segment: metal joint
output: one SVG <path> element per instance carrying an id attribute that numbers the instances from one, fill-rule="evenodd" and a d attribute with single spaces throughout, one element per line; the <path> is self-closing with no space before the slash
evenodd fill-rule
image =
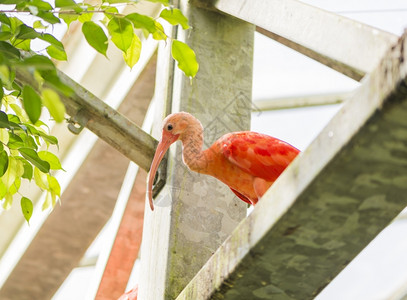
<path id="1" fill-rule="evenodd" d="M 81 132 L 88 122 L 90 118 L 85 109 L 80 109 L 75 115 L 68 120 L 68 128 L 72 133 L 77 135 Z"/>

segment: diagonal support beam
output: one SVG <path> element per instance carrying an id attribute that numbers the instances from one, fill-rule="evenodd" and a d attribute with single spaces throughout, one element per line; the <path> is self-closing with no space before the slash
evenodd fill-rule
<path id="1" fill-rule="evenodd" d="M 370 72 L 383 56 L 388 46 L 397 40 L 397 36 L 336 14 L 325 11 L 296 0 L 238 0 L 234 1 L 222 0 L 216 0 L 213 5 L 218 9 L 223 12 L 253 24 L 257 26 L 257 31 L 271 38 L 356 80 L 360 80 L 365 74 Z"/>
<path id="2" fill-rule="evenodd" d="M 61 99 L 65 105 L 67 112 L 80 127 L 75 127 L 79 133 L 82 127 L 86 127 L 98 136 L 145 170 L 149 170 L 157 142 L 153 137 L 144 131 L 138 126 L 123 115 L 105 103 L 79 84 L 60 71 L 58 71 L 58 75 L 61 81 L 73 89 L 74 93 L 68 97 L 60 92 Z M 38 84 L 31 73 L 25 70 L 17 69 L 16 76 L 16 81 L 23 85 L 29 84 L 36 88 Z"/>
<path id="3" fill-rule="evenodd" d="M 388 52 L 378 66 L 304 153 L 296 159 L 265 195 L 248 218 L 243 221 L 183 291 L 177 299 L 308 299 L 312 299 L 407 205 L 407 98 L 407 31 Z"/>

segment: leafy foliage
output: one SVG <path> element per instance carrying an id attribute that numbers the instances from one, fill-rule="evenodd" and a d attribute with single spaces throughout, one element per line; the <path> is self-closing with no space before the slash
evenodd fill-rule
<path id="1" fill-rule="evenodd" d="M 178 66 L 185 74 L 186 75 L 192 77 L 197 73 L 198 69 L 198 65 L 195 63 L 196 59 L 194 51 L 186 44 L 180 41 L 174 40 L 172 44 L 172 46 L 171 50 L 173 58 L 178 62 Z"/>
<path id="2" fill-rule="evenodd" d="M 142 45 L 141 38 L 151 35 L 154 39 L 172 43 L 172 53 L 180 69 L 191 78 L 195 76 L 199 68 L 194 52 L 188 45 L 167 36 L 160 21 L 165 21 L 173 25 L 179 25 L 185 30 L 189 28 L 188 20 L 179 9 L 170 7 L 168 0 L 150 0 L 148 1 L 162 4 L 164 8 L 157 19 L 137 13 L 123 14 L 118 11 L 117 5 L 134 5 L 134 0 L 107 0 L 95 5 L 87 3 L 77 3 L 73 0 L 55 0 L 54 5 L 42 0 L 2 0 L 0 10 L 0 181 L 0 203 L 3 209 L 9 209 L 15 197 L 19 197 L 23 216 L 29 222 L 34 209 L 33 202 L 19 191 L 22 180 L 32 181 L 47 194 L 42 205 L 43 210 L 54 206 L 60 196 L 61 188 L 53 172 L 63 169 L 58 157 L 48 150 L 50 146 L 58 146 L 58 140 L 50 134 L 48 126 L 41 120 L 44 107 L 48 110 L 49 114 L 54 121 L 61 122 L 65 120 L 65 108 L 59 95 L 69 96 L 73 91 L 60 80 L 52 59 L 61 61 L 68 60 L 63 44 L 47 31 L 52 25 L 64 22 L 68 27 L 74 22 L 82 22 L 82 32 L 89 45 L 106 57 L 110 40 L 123 54 L 124 60 L 131 69 L 139 59 Z M 34 51 L 31 44 L 33 40 L 40 40 L 45 46 L 41 51 Z M 18 77 L 29 72 L 36 81 L 26 84 Z M 31 22 L 23 22 L 19 15 L 31 15 Z"/>

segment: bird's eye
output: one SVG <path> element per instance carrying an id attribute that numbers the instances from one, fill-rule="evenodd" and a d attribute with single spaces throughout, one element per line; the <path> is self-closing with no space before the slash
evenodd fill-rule
<path id="1" fill-rule="evenodd" d="M 167 126 L 167 130 L 170 131 L 173 129 L 173 125 L 172 124 L 168 124 Z"/>

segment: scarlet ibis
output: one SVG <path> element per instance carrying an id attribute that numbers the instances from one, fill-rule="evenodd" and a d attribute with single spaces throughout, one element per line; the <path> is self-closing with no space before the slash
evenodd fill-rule
<path id="1" fill-rule="evenodd" d="M 178 140 L 182 142 L 182 155 L 183 161 L 192 171 L 213 176 L 227 185 L 243 201 L 255 205 L 258 201 L 284 170 L 299 153 L 300 151 L 291 145 L 276 138 L 264 134 L 248 131 L 234 132 L 223 135 L 209 149 L 203 150 L 203 127 L 200 121 L 190 114 L 185 112 L 179 112 L 167 116 L 163 121 L 162 137 L 158 145 L 151 165 L 148 186 L 148 192 L 150 207 L 154 210 L 152 198 L 152 186 L 159 164 L 170 145 Z"/>

